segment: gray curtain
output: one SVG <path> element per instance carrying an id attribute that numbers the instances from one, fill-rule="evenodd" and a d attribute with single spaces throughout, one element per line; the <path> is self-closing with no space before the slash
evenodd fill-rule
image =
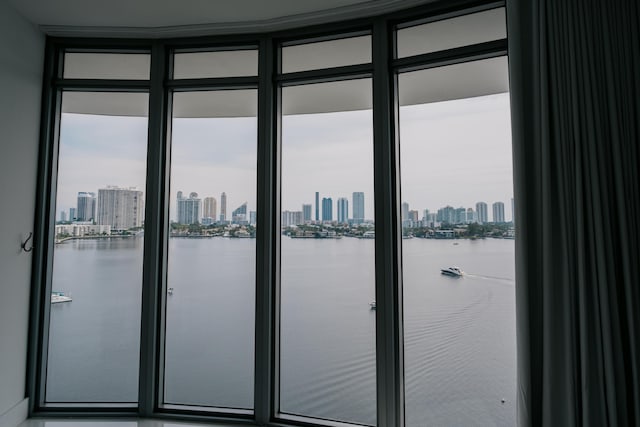
<path id="1" fill-rule="evenodd" d="M 518 417 L 520 426 L 640 426 L 640 181 L 638 172 L 640 133 L 640 1 L 538 0 L 507 0 L 509 51 L 515 181 L 516 224 L 518 369 Z"/>

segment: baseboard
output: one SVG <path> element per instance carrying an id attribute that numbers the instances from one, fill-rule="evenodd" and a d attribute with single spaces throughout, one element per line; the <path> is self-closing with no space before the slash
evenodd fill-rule
<path id="1" fill-rule="evenodd" d="M 28 405 L 29 399 L 25 398 L 20 402 L 3 414 L 0 415 L 0 427 L 18 427 L 21 423 L 27 419 L 28 411 Z"/>

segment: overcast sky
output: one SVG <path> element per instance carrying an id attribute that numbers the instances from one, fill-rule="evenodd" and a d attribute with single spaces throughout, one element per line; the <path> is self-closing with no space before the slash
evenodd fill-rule
<path id="1" fill-rule="evenodd" d="M 511 219 L 512 167 L 508 93 L 482 97 L 402 107 L 400 122 L 402 200 L 409 203 L 410 209 L 435 211 L 446 205 L 475 208 L 475 203 L 482 200 L 490 205 L 496 201 L 504 201 L 506 218 Z M 282 122 L 282 210 L 300 210 L 303 203 L 313 204 L 316 190 L 323 197 L 333 197 L 335 220 L 337 199 L 345 196 L 349 201 L 349 216 L 352 215 L 352 192 L 365 191 L 365 217 L 373 218 L 373 142 L 371 110 L 343 112 L 285 116 Z M 212 196 L 218 200 L 218 215 L 220 211 L 220 193 L 227 193 L 227 215 L 246 200 L 249 210 L 256 210 L 256 119 L 251 117 L 175 119 L 173 123 L 171 189 L 171 218 L 175 219 L 175 197 L 178 190 L 186 194 L 197 192 L 201 198 Z M 108 185 L 145 189 L 147 118 L 63 114 L 61 126 L 57 212 L 75 207 L 78 191 L 96 192 Z"/>

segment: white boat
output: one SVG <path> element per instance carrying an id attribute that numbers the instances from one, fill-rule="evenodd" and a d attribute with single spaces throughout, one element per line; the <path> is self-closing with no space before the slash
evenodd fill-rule
<path id="1" fill-rule="evenodd" d="M 449 267 L 442 269 L 441 270 L 441 274 L 454 277 L 460 277 L 464 275 L 464 272 L 458 267 L 452 266 L 454 267 Z"/>
<path id="2" fill-rule="evenodd" d="M 51 295 L 51 302 L 52 304 L 57 303 L 69 302 L 73 299 L 69 296 L 64 294 L 63 292 L 53 291 Z"/>

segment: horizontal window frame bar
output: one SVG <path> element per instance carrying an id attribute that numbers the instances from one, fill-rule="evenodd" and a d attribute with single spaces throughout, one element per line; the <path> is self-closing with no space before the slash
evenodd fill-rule
<path id="1" fill-rule="evenodd" d="M 412 56 L 393 60 L 391 68 L 394 73 L 402 73 L 463 63 L 503 56 L 507 55 L 507 39 L 500 39 L 500 40 L 485 42 L 446 50 Z"/>
<path id="2" fill-rule="evenodd" d="M 307 84 L 321 83 L 335 81 L 352 80 L 364 78 L 371 78 L 373 74 L 373 66 L 370 62 L 365 64 L 360 64 L 304 71 L 282 74 L 275 77 L 276 83 L 283 87 L 293 86 Z"/>
<path id="3" fill-rule="evenodd" d="M 270 426 L 279 427 L 290 427 L 293 425 L 303 427 L 316 427 L 320 426 L 325 427 L 356 427 L 360 426 L 365 427 L 369 427 L 369 425 L 360 423 L 346 422 L 339 421 L 321 418 L 317 418 L 286 413 L 280 413 L 274 418 L 274 422 L 270 423 Z"/>
<path id="4" fill-rule="evenodd" d="M 455 18 L 470 15 L 472 14 L 505 7 L 505 1 L 501 0 L 491 2 L 473 2 L 476 3 L 464 8 L 447 8 L 448 10 L 433 11 L 434 12 L 415 19 L 415 14 L 413 19 L 404 19 L 396 22 L 393 26 L 396 30 L 400 30 Z"/>
<path id="5" fill-rule="evenodd" d="M 151 85 L 150 80 L 131 80 L 125 79 L 121 80 L 105 79 L 74 79 L 54 78 L 52 85 L 55 89 L 60 89 L 66 91 L 109 92 L 149 92 Z"/>
<path id="6" fill-rule="evenodd" d="M 105 38 L 97 38 L 93 37 L 89 38 L 63 37 L 47 37 L 53 46 L 60 49 L 64 52 L 81 53 L 146 53 L 150 54 L 153 48 L 154 40 L 148 39 L 127 39 Z"/>
<path id="7" fill-rule="evenodd" d="M 174 55 L 177 54 L 206 53 L 222 52 L 245 51 L 259 51 L 259 43 L 252 44 L 240 42 L 236 44 L 230 43 L 218 43 L 215 44 L 211 43 L 201 44 L 185 45 L 184 47 L 180 46 L 170 46 L 170 54 Z"/>
<path id="8" fill-rule="evenodd" d="M 355 29 L 351 31 L 340 32 L 336 33 L 335 31 L 318 33 L 319 34 L 302 37 L 294 38 L 289 37 L 278 40 L 280 48 L 299 46 L 309 44 L 334 41 L 366 36 L 372 36 L 372 30 L 369 25 L 369 28 Z"/>
<path id="9" fill-rule="evenodd" d="M 230 90 L 253 89 L 257 89 L 259 85 L 259 80 L 257 76 L 249 76 L 247 77 L 227 77 L 205 78 L 178 79 L 166 81 L 165 83 L 165 87 L 175 92 L 213 90 Z"/>
<path id="10" fill-rule="evenodd" d="M 253 420 L 255 412 L 253 409 L 246 409 L 195 405 L 181 404 L 165 403 L 158 406 L 155 413 L 162 414 L 193 414 L 195 415 L 200 414 L 211 419 L 212 416 L 219 417 L 223 419 L 227 417 L 230 419 L 244 419 Z"/>
<path id="11" fill-rule="evenodd" d="M 481 11 L 505 6 L 506 0 L 500 0 L 486 1 L 480 0 L 450 0 L 446 2 L 442 1 L 438 1 L 391 13 L 383 16 L 387 22 L 393 28 L 399 29 L 419 25 L 423 23 L 433 22 L 454 17 Z"/>

